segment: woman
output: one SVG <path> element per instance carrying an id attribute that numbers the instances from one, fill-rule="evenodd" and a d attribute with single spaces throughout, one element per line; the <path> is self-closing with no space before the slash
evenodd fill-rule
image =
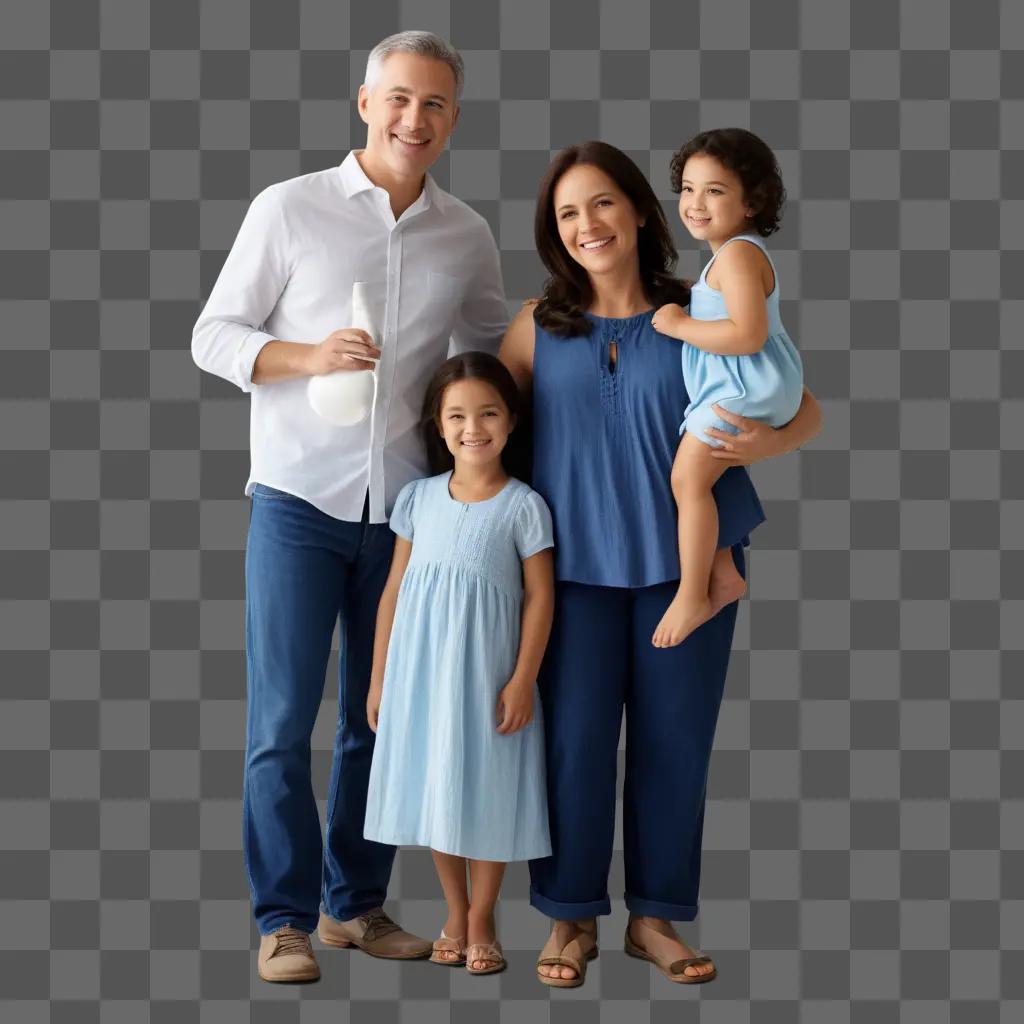
<path id="1" fill-rule="evenodd" d="M 610 912 L 607 884 L 614 830 L 617 750 L 623 708 L 627 717 L 624 829 L 628 954 L 652 961 L 672 982 L 695 983 L 713 979 L 716 967 L 678 937 L 671 922 L 696 917 L 706 776 L 732 641 L 737 593 L 711 591 L 716 614 L 676 648 L 654 648 L 650 638 L 679 581 L 678 551 L 670 476 L 681 412 L 687 403 L 680 367 L 680 342 L 653 331 L 653 310 L 670 301 L 686 305 L 689 289 L 672 274 L 677 257 L 660 204 L 639 169 L 624 153 L 602 142 L 589 142 L 558 154 L 541 185 L 535 221 L 537 250 L 550 274 L 541 302 L 525 306 L 510 326 L 499 353 L 534 407 L 534 485 L 554 515 L 557 588 L 555 622 L 542 675 L 552 856 L 531 862 L 531 904 L 555 920 L 538 962 L 538 977 L 547 986 L 574 987 L 583 983 L 587 963 L 597 955 L 596 917 Z M 730 465 L 714 488 L 720 523 L 719 548 L 730 548 L 738 570 L 744 574 L 743 544 L 764 516 L 743 465 L 799 448 L 820 428 L 820 408 L 807 390 L 797 416 L 780 430 L 721 411 L 740 433 L 710 432 L 725 445 L 721 455 Z"/>

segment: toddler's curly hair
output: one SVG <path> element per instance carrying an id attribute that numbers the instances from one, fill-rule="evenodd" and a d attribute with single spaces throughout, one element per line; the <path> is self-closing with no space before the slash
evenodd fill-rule
<path id="1" fill-rule="evenodd" d="M 741 128 L 726 128 L 701 132 L 684 144 L 671 160 L 670 177 L 672 191 L 681 193 L 683 171 L 687 160 L 694 155 L 706 154 L 718 160 L 740 178 L 745 200 L 756 212 L 751 219 L 758 234 L 766 238 L 778 230 L 786 194 L 776 157 L 768 145 L 752 132 Z"/>

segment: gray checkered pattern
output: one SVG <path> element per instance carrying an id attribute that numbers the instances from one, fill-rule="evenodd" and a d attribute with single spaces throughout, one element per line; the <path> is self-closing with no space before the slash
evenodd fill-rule
<path id="1" fill-rule="evenodd" d="M 0 992 L 3 1020 L 36 1022 L 512 1022 L 993 1024 L 1024 1019 L 1024 453 L 1024 7 L 1011 0 L 289 0 L 2 0 L 0 17 L 0 451 Z M 492 979 L 325 950 L 320 985 L 290 988 L 259 983 L 239 835 L 244 716 L 243 596 L 247 399 L 193 366 L 189 332 L 253 194 L 270 182 L 336 163 L 365 137 L 352 103 L 370 46 L 399 27 L 432 27 L 463 49 L 469 74 L 461 121 L 435 177 L 487 217 L 499 242 L 510 301 L 535 294 L 542 276 L 529 233 L 535 187 L 553 149 L 595 136 L 629 150 L 663 197 L 682 249 L 681 271 L 696 276 L 700 257 L 678 223 L 666 169 L 671 151 L 700 126 L 749 125 L 778 151 L 791 199 L 774 245 L 789 324 L 827 418 L 824 432 L 804 452 L 754 469 L 770 520 L 753 537 L 751 598 L 742 608 L 711 774 L 701 921 L 684 932 L 716 956 L 721 979 L 703 988 L 673 986 L 621 952 L 622 904 L 602 928 L 603 952 L 583 990 L 554 993 L 535 984 L 532 965 L 547 923 L 527 906 L 525 867 L 510 870 L 499 923 L 512 968 Z M 439 890 L 425 851 L 400 855 L 389 906 L 409 928 L 432 935 L 440 926 Z M 323 801 L 337 702 L 326 698 L 315 735 L 314 776 Z M 610 891 L 623 891 L 621 854 L 616 854 Z"/>

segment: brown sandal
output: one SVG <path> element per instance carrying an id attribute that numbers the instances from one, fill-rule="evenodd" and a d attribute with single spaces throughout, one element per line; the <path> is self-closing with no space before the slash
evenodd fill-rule
<path id="1" fill-rule="evenodd" d="M 541 952 L 536 966 L 566 966 L 576 971 L 576 978 L 567 978 L 544 976 L 538 972 L 537 977 L 541 983 L 552 987 L 573 988 L 581 986 L 585 981 L 588 963 L 598 957 L 599 951 L 595 935 L 581 928 L 579 933 L 562 946 L 554 938 L 554 930 Z"/>
<path id="2" fill-rule="evenodd" d="M 466 962 L 466 955 L 465 939 L 455 939 L 447 936 L 442 928 L 440 936 L 433 944 L 431 954 L 429 958 L 430 962 L 436 963 L 445 966 L 464 966 Z M 458 955 L 454 958 L 450 958 L 438 955 L 445 952 L 453 952 Z"/>
<path id="3" fill-rule="evenodd" d="M 465 962 L 468 973 L 475 975 L 484 975 L 498 973 L 505 970 L 507 966 L 507 962 L 503 955 L 501 944 L 496 941 L 492 943 L 476 943 L 469 946 L 466 952 Z M 478 969 L 471 966 L 472 962 L 479 960 L 487 962 L 488 966 Z"/>
<path id="4" fill-rule="evenodd" d="M 666 958 L 658 957 L 639 946 L 630 937 L 630 927 L 635 922 L 631 921 L 627 924 L 624 942 L 624 950 L 627 955 L 650 962 L 671 982 L 683 984 L 697 984 L 709 982 L 717 977 L 717 968 L 713 967 L 712 971 L 696 975 L 686 975 L 686 968 L 703 964 L 713 964 L 712 959 L 697 949 L 697 956 L 670 961 Z"/>

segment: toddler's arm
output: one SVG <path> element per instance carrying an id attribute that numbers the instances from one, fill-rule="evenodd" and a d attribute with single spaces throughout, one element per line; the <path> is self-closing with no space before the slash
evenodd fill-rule
<path id="1" fill-rule="evenodd" d="M 400 586 L 412 552 L 412 542 L 400 536 L 396 536 L 390 571 L 379 603 L 375 631 L 370 687 L 367 702 L 367 718 L 372 731 L 377 732 L 377 721 L 383 687 L 384 671 Z"/>
<path id="2" fill-rule="evenodd" d="M 664 305 L 656 311 L 653 324 L 659 332 L 689 343 L 706 352 L 723 355 L 748 355 L 761 351 L 767 338 L 768 322 L 762 271 L 766 257 L 754 244 L 736 242 L 730 245 L 720 254 L 715 263 L 729 315 L 727 319 L 710 321 L 694 319 L 675 304 Z"/>

